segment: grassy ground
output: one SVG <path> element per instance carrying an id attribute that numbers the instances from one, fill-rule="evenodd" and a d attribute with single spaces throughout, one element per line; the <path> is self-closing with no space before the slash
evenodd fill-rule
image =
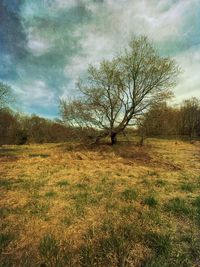
<path id="1" fill-rule="evenodd" d="M 169 266 L 200 266 L 200 142 L 192 144 L 182 141 L 149 139 L 144 147 L 140 147 L 130 142 L 122 142 L 114 147 L 106 145 L 90 148 L 71 143 L 18 146 L 3 146 L 0 150 L 0 193 L 1 197 L 0 204 L 1 229 L 0 238 L 1 266 L 76 266 L 114 266 L 146 266 L 150 267 Z"/>

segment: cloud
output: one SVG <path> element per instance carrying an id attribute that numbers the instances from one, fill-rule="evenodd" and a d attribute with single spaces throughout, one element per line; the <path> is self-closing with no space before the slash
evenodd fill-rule
<path id="1" fill-rule="evenodd" d="M 43 54 L 48 52 L 50 47 L 51 47 L 49 40 L 46 40 L 40 36 L 35 33 L 33 28 L 30 28 L 27 35 L 28 43 L 27 41 L 27 46 L 31 53 L 32 52 L 35 56 L 39 56 Z"/>
<path id="2" fill-rule="evenodd" d="M 56 6 L 58 8 L 70 8 L 75 7 L 78 3 L 78 1 L 76 0 L 67 0 L 69 1 L 61 0 L 56 0 L 54 4 L 54 6 Z"/>
<path id="3" fill-rule="evenodd" d="M 32 80 L 34 81 L 30 81 L 22 86 L 18 87 L 14 87 L 17 94 L 21 96 L 20 97 L 22 101 L 22 103 L 25 103 L 25 105 L 29 105 L 38 106 L 43 105 L 41 106 L 46 107 L 53 104 L 54 102 L 54 96 L 55 98 L 54 92 L 51 91 L 47 86 L 44 81 L 40 80 Z"/>
<path id="4" fill-rule="evenodd" d="M 183 72 L 180 76 L 179 78 L 179 82 L 175 89 L 175 94 L 177 98 L 179 101 L 183 99 L 190 98 L 192 94 L 193 95 L 197 97 L 200 97 L 200 81 L 199 77 L 200 63 L 200 44 L 199 46 L 195 46 L 191 48 L 186 52 L 179 54 L 176 58 L 177 62 L 182 66 Z"/>
<path id="5" fill-rule="evenodd" d="M 25 60 L 28 54 L 26 45 L 27 45 L 26 35 L 20 15 L 20 10 L 22 5 L 22 1 L 18 0 L 2 0 L 0 3 L 0 56 L 1 60 L 0 69 L 0 79 L 9 84 L 11 81 L 15 81 L 18 79 L 17 68 L 18 64 L 24 60 Z"/>
<path id="6" fill-rule="evenodd" d="M 103 58 L 108 58 L 112 57 L 113 53 L 112 48 L 113 50 L 113 43 L 107 36 L 100 34 L 96 34 L 95 32 L 89 31 L 87 35 L 80 42 L 81 51 L 71 59 L 71 61 L 66 65 L 65 70 L 65 74 L 69 77 L 74 80 L 77 80 L 79 77 L 83 75 L 90 64 L 94 65 L 99 63 L 102 59 Z"/>
<path id="7" fill-rule="evenodd" d="M 15 13 L 11 0 L 4 0 L 0 6 L 0 54 L 3 64 L 0 68 L 0 77 L 7 82 L 11 81 L 17 90 L 21 102 L 25 110 L 45 113 L 56 112 L 57 100 L 59 96 L 76 94 L 75 83 L 78 78 L 85 76 L 89 63 L 96 64 L 104 58 L 111 58 L 117 52 L 125 48 L 132 36 L 143 34 L 149 37 L 159 49 L 160 53 L 175 58 L 184 70 L 180 77 L 179 85 L 174 90 L 179 99 L 199 94 L 198 70 L 200 69 L 199 62 L 200 26 L 200 0 L 192 0 L 107 0 L 14 0 L 15 6 L 18 2 Z"/>

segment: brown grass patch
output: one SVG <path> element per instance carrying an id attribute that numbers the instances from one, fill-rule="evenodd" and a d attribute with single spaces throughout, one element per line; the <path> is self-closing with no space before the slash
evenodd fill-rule
<path id="1" fill-rule="evenodd" d="M 49 233 L 53 235 L 63 249 L 65 242 L 69 242 L 76 261 L 76 266 L 81 266 L 80 253 L 86 253 L 84 260 L 91 260 L 86 252 L 90 247 L 80 252 L 81 247 L 86 245 L 85 236 L 88 232 L 93 235 L 87 241 L 98 248 L 100 241 L 111 250 L 109 255 L 118 255 L 115 250 L 117 246 L 126 248 L 128 237 L 120 229 L 132 223 L 138 226 L 141 240 L 134 241 L 131 249 L 127 257 L 130 266 L 141 266 L 145 259 L 153 257 L 154 251 L 143 243 L 143 234 L 150 230 L 172 232 L 176 240 L 179 240 L 181 234 L 178 230 L 184 219 L 197 237 L 198 228 L 193 201 L 200 193 L 200 164 L 199 160 L 200 150 L 200 143 L 192 144 L 180 141 L 149 139 L 144 147 L 137 146 L 133 143 L 122 142 L 115 146 L 103 145 L 90 147 L 72 143 L 18 146 L 5 146 L 0 152 L 0 159 L 1 187 L 0 192 L 2 197 L 0 201 L 2 224 L 1 232 L 3 236 L 3 253 L 1 259 L 3 263 L 9 257 L 13 266 L 22 266 L 25 254 L 29 256 L 32 266 L 37 266 L 45 261 L 39 253 L 38 248 L 42 238 Z M 183 198 L 191 211 L 190 215 L 185 215 L 179 218 L 176 214 L 166 211 L 164 207 L 172 198 Z M 144 198 L 154 195 L 158 201 L 156 208 L 144 204 Z M 15 234 L 14 239 L 8 243 L 4 236 L 8 231 Z M 104 237 L 112 239 L 107 244 L 102 241 Z M 189 191 L 187 184 L 193 184 L 192 191 Z M 193 257 L 189 263 L 196 262 Z M 104 228 L 108 229 L 106 233 L 102 232 Z M 112 241 L 115 247 L 112 252 Z M 134 198 L 134 190 L 138 192 Z M 122 238 L 118 240 L 116 236 Z"/>

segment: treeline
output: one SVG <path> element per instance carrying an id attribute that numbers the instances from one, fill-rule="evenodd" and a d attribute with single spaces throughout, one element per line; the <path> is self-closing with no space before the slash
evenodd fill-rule
<path id="1" fill-rule="evenodd" d="M 182 102 L 178 107 L 173 107 L 164 102 L 152 105 L 149 111 L 145 115 L 139 127 L 140 133 L 146 136 L 163 135 L 182 135 L 189 136 L 191 139 L 195 137 L 200 136 L 200 101 L 196 98 L 192 98 Z"/>
<path id="2" fill-rule="evenodd" d="M 36 115 L 28 116 L 17 113 L 8 108 L 2 108 L 0 111 L 0 145 L 7 144 L 19 144 L 17 145 L 33 143 L 63 142 L 76 139 L 80 140 L 92 138 L 95 132 L 91 130 L 78 128 L 67 126 L 60 120 L 49 120 Z M 200 101 L 196 98 L 190 98 L 192 99 L 186 100 L 176 107 L 170 105 L 165 102 L 162 102 L 152 105 L 149 110 L 139 122 L 138 132 L 142 136 L 146 137 L 151 136 L 162 135 L 166 136 L 170 135 L 183 136 L 189 136 L 192 140 L 192 138 L 200 136 Z M 131 128 L 129 132 L 131 135 Z"/>
<path id="3" fill-rule="evenodd" d="M 35 115 L 29 116 L 24 115 L 14 112 L 11 109 L 5 108 L 0 109 L 0 145 L 7 144 L 16 144 L 20 145 L 30 143 L 39 143 L 58 142 L 62 142 L 67 140 L 74 139 L 80 134 L 80 129 L 77 129 L 65 126 L 60 120 L 55 121 L 46 119 Z"/>

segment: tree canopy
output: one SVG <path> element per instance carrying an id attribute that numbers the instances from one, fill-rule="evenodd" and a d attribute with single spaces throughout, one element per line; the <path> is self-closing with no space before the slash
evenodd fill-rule
<path id="1" fill-rule="evenodd" d="M 84 127 L 94 128 L 100 130 L 95 140 L 99 140 L 101 137 L 110 136 L 112 144 L 116 143 L 116 135 L 121 132 L 129 125 L 135 124 L 138 116 L 142 116 L 155 101 L 162 99 L 170 93 L 170 89 L 175 85 L 177 76 L 179 72 L 179 68 L 175 61 L 167 57 L 161 57 L 147 37 L 141 36 L 132 40 L 129 45 L 129 48 L 116 56 L 111 60 L 104 60 L 97 66 L 89 65 L 87 78 L 78 82 L 77 86 L 80 91 L 80 95 L 71 101 L 62 100 L 60 104 L 62 117 L 69 124 Z"/>

